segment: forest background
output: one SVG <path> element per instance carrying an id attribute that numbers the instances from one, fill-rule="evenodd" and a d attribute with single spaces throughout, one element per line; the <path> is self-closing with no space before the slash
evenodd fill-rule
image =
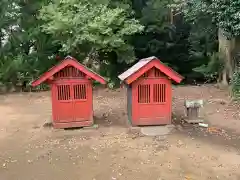
<path id="1" fill-rule="evenodd" d="M 109 87 L 116 87 L 120 84 L 117 76 L 141 58 L 155 56 L 185 77 L 184 83 L 217 83 L 223 87 L 227 87 L 234 97 L 240 97 L 240 42 L 239 38 L 240 32 L 240 1 L 236 0 L 229 1 L 221 0 L 36 0 L 0 0 L 0 86 L 9 89 L 18 87 L 28 89 L 30 82 L 68 55 L 71 55 L 90 68 L 98 72 L 108 80 Z"/>

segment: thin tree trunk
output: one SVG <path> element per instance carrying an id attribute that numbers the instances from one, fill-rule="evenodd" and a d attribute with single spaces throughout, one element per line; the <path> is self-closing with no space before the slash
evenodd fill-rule
<path id="1" fill-rule="evenodd" d="M 228 77 L 227 70 L 225 67 L 222 73 L 221 85 L 226 86 L 230 85 L 228 83 Z"/>
<path id="2" fill-rule="evenodd" d="M 170 12 L 170 23 L 173 24 L 174 24 L 174 20 L 173 15 L 174 17 L 173 13 L 173 9 L 171 7 Z"/>
<path id="3" fill-rule="evenodd" d="M 219 42 L 219 52 L 220 58 L 222 58 L 224 62 L 224 68 L 222 73 L 221 74 L 221 79 L 219 79 L 219 82 L 224 86 L 228 86 L 229 84 L 229 78 L 230 80 L 233 74 L 233 73 L 232 60 L 233 62 L 232 52 L 235 46 L 235 39 L 228 40 L 223 34 L 223 30 L 219 28 L 218 34 Z"/>

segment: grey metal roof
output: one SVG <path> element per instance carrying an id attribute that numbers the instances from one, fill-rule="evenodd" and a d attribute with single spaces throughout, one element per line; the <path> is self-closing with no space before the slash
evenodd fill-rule
<path id="1" fill-rule="evenodd" d="M 155 59 L 158 59 L 154 56 L 146 58 L 140 60 L 134 65 L 126 71 L 118 76 L 118 78 L 122 81 L 123 81 L 130 76 L 136 72 L 144 66 L 150 62 Z"/>

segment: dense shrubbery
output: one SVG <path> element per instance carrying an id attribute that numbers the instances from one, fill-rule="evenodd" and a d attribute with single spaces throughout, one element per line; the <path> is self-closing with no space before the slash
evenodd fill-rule
<path id="1" fill-rule="evenodd" d="M 214 13 L 217 9 L 221 9 L 224 4 L 224 1 L 214 1 L 210 9 L 206 9 L 206 3 L 209 1 L 201 0 L 205 3 L 197 3 L 193 0 L 191 4 L 185 4 L 184 1 L 179 0 L 180 4 L 175 4 L 170 0 L 74 0 L 66 0 L 62 1 L 56 0 L 51 1 L 47 0 L 31 0 L 27 1 L 21 0 L 5 0 L 0 2 L 0 80 L 1 84 L 12 84 L 13 86 L 26 85 L 49 68 L 59 60 L 67 55 L 71 55 L 90 66 L 96 62 L 100 68 L 98 72 L 110 81 L 110 86 L 114 86 L 118 85 L 117 75 L 126 69 L 138 59 L 150 56 L 156 56 L 164 62 L 172 67 L 186 78 L 186 82 L 191 82 L 191 80 L 198 80 L 204 82 L 214 82 L 218 78 L 224 64 L 218 56 L 218 44 L 217 31 L 219 23 L 228 33 L 235 35 L 239 34 L 236 23 L 232 28 L 226 23 L 221 23 L 226 15 L 222 14 L 216 19 L 220 12 Z M 170 5 L 173 5 L 173 11 L 170 10 Z M 231 8 L 236 7 L 232 3 Z M 234 8 L 234 12 L 238 9 Z M 232 11 L 225 11 L 229 13 Z"/>
<path id="2" fill-rule="evenodd" d="M 206 82 L 215 82 L 218 78 L 222 71 L 224 67 L 224 60 L 220 58 L 218 53 L 214 53 L 211 55 L 209 55 L 209 59 L 207 64 L 204 64 L 199 67 L 195 68 L 194 67 L 194 71 L 201 73 L 205 78 L 206 80 Z"/>
<path id="3" fill-rule="evenodd" d="M 232 82 L 231 80 L 232 91 L 233 97 L 237 99 L 238 100 L 240 100 L 240 72 L 239 70 L 237 71 L 233 74 Z"/>

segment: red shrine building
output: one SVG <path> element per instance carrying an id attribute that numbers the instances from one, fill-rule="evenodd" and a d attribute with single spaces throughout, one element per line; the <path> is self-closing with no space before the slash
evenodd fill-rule
<path id="1" fill-rule="evenodd" d="M 118 76 L 119 78 L 127 88 L 127 105 L 128 117 L 131 124 L 136 126 L 141 125 L 156 125 L 171 124 L 172 104 L 172 81 L 179 83 L 183 80 L 183 77 L 172 69 L 161 62 L 158 58 L 154 57 L 149 57 L 139 61 L 125 72 Z"/>
<path id="2" fill-rule="evenodd" d="M 33 87 L 37 86 L 45 82 L 49 84 L 51 88 L 52 106 L 52 112 L 53 126 L 56 128 L 65 128 L 78 127 L 91 126 L 93 123 L 93 97 L 92 82 L 95 80 L 102 84 L 107 84 L 103 77 L 92 71 L 80 63 L 75 59 L 73 57 L 67 56 L 64 60 L 57 65 L 53 67 L 42 75 L 36 80 L 32 84 Z"/>

